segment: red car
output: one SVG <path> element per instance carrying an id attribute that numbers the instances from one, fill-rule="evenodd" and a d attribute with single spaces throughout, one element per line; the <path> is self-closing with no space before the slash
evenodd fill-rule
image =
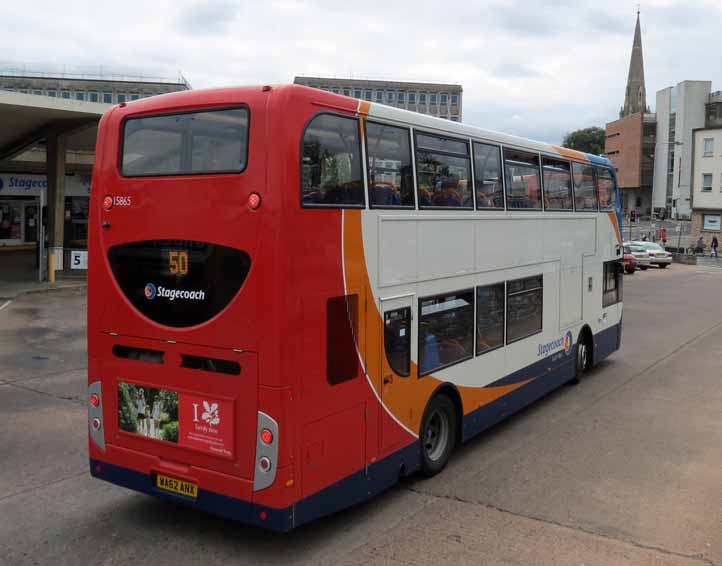
<path id="1" fill-rule="evenodd" d="M 631 253 L 631 249 L 624 245 L 624 253 L 623 257 L 624 269 L 627 274 L 632 274 L 636 271 L 637 265 L 635 256 Z"/>

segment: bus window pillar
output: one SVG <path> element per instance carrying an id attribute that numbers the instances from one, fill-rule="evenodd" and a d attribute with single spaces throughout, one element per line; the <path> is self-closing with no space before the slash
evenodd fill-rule
<path id="1" fill-rule="evenodd" d="M 48 228 L 47 232 L 49 245 L 48 254 L 48 281 L 55 282 L 55 271 L 63 269 L 64 220 L 66 157 L 66 147 L 67 139 L 65 135 L 53 131 L 47 138 L 47 190 Z"/>

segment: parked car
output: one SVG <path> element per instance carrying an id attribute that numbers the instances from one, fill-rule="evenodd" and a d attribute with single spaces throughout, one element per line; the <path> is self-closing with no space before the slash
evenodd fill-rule
<path id="1" fill-rule="evenodd" d="M 652 242 L 636 241 L 631 243 L 633 244 L 642 247 L 648 252 L 651 264 L 661 268 L 665 268 L 672 263 L 672 254 L 668 252 L 658 244 Z"/>
<path id="2" fill-rule="evenodd" d="M 634 274 L 637 268 L 637 264 L 635 256 L 633 255 L 629 246 L 623 246 L 623 262 L 625 273 L 630 274 Z"/>
<path id="3" fill-rule="evenodd" d="M 626 254 L 626 249 L 629 249 L 629 251 L 635 258 L 638 269 L 644 270 L 648 269 L 651 265 L 651 259 L 647 250 L 643 247 L 631 242 L 626 242 L 623 244 Z"/>

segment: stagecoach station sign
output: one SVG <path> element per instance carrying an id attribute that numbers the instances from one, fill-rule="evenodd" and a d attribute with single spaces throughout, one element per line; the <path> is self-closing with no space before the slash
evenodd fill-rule
<path id="1" fill-rule="evenodd" d="M 16 196 L 39 197 L 42 192 L 47 190 L 48 183 L 46 175 L 28 175 L 9 173 L 0 173 L 0 197 L 7 196 Z M 90 192 L 90 176 L 83 176 L 74 175 L 65 177 L 65 196 L 88 196 Z"/>

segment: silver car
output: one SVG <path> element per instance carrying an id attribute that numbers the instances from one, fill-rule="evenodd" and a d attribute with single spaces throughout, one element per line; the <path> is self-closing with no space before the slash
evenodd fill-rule
<path id="1" fill-rule="evenodd" d="M 658 244 L 652 242 L 636 241 L 631 243 L 632 245 L 639 246 L 645 249 L 649 255 L 651 264 L 656 265 L 661 268 L 665 268 L 672 263 L 672 254 L 668 252 Z"/>
<path id="2" fill-rule="evenodd" d="M 643 270 L 648 269 L 651 265 L 651 259 L 649 254 L 644 247 L 640 246 L 633 242 L 627 242 L 623 244 L 625 249 L 625 253 L 627 253 L 627 249 L 635 258 L 637 264 L 637 268 Z"/>

